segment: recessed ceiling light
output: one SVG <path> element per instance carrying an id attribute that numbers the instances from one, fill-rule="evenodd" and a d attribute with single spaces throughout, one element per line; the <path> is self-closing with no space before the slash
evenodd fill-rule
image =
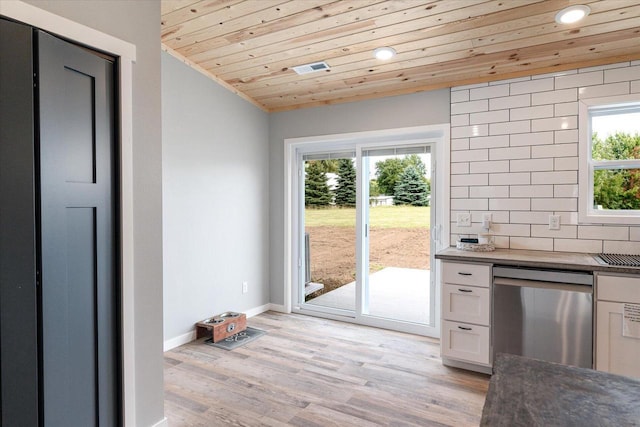
<path id="1" fill-rule="evenodd" d="M 389 47 L 381 47 L 376 49 L 375 49 L 373 53 L 375 58 L 379 59 L 380 60 L 388 60 L 395 56 L 396 52 L 393 48 Z"/>
<path id="2" fill-rule="evenodd" d="M 555 21 L 560 24 L 570 24 L 579 21 L 585 17 L 589 14 L 591 10 L 588 6 L 584 5 L 574 5 L 561 10 L 557 13 L 555 17 Z"/>

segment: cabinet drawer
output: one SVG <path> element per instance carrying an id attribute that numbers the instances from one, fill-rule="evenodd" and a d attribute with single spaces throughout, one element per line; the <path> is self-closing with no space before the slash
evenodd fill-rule
<path id="1" fill-rule="evenodd" d="M 445 262 L 442 264 L 443 268 L 443 279 L 444 283 L 468 285 L 486 287 L 488 288 L 491 280 L 491 267 L 487 265 L 469 264 L 461 263 Z"/>
<path id="2" fill-rule="evenodd" d="M 597 276 L 597 299 L 599 300 L 614 301 L 632 303 L 640 303 L 640 277 L 622 276 L 613 276 L 601 274 Z"/>
<path id="3" fill-rule="evenodd" d="M 442 338 L 441 342 L 442 348 L 442 357 L 449 357 L 464 361 L 480 363 L 488 366 L 490 353 L 489 350 L 489 327 L 485 326 L 480 326 L 463 323 L 447 321 L 442 321 Z"/>
<path id="4" fill-rule="evenodd" d="M 443 318 L 448 320 L 472 323 L 488 326 L 490 317 L 490 293 L 488 288 L 482 288 L 470 286 L 445 284 L 443 288 L 443 299 L 442 312 Z"/>

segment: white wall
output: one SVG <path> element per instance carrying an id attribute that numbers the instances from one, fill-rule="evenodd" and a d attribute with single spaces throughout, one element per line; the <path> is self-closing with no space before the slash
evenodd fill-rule
<path id="1" fill-rule="evenodd" d="M 461 87 L 451 88 L 451 241 L 455 242 L 458 237 L 479 231 L 483 212 L 491 212 L 494 224 L 491 231 L 495 236 L 496 246 L 505 248 L 581 252 L 637 253 L 640 240 L 640 227 L 627 225 L 582 225 L 578 223 L 578 101 L 582 99 L 636 93 L 640 100 L 640 61 L 635 61 L 569 71 L 553 75 L 541 75 Z M 455 222 L 458 212 L 471 212 L 473 228 L 458 227 Z M 561 229 L 556 231 L 548 229 L 549 214 L 561 215 Z"/>
<path id="2" fill-rule="evenodd" d="M 269 223 L 268 218 L 269 196 L 269 168 L 268 115 L 168 54 L 162 53 L 162 83 L 164 270 L 164 345 L 170 347 L 191 340 L 195 322 L 225 311 L 246 311 L 269 303 L 269 274 L 268 257 Z M 248 281 L 249 292 L 242 293 L 242 281 Z"/>
<path id="3" fill-rule="evenodd" d="M 284 139 L 291 138 L 398 128 L 445 123 L 449 123 L 449 89 L 442 90 L 364 101 L 290 111 L 271 114 L 269 120 L 270 192 L 270 243 L 269 255 L 271 294 L 270 299 L 273 304 L 284 305 Z"/>
<path id="4" fill-rule="evenodd" d="M 136 425 L 142 427 L 155 425 L 163 419 L 162 291 L 162 238 L 161 170 L 160 39 L 160 3 L 153 1 L 93 1 L 57 0 L 43 1 L 27 0 L 37 7 L 137 45 L 137 60 L 133 67 L 133 137 L 134 199 L 135 315 L 135 356 L 136 376 L 135 381 Z"/>

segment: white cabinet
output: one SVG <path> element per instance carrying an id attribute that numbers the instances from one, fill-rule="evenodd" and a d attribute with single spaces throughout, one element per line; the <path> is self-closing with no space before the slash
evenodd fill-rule
<path id="1" fill-rule="evenodd" d="M 596 327 L 596 361 L 595 366 L 597 370 L 623 375 L 640 378 L 640 366 L 638 362 L 640 355 L 640 338 L 625 337 L 622 333 L 623 313 L 624 303 L 640 304 L 640 276 L 618 276 L 599 274 L 597 280 Z"/>
<path id="2" fill-rule="evenodd" d="M 441 350 L 443 363 L 447 365 L 466 367 L 471 369 L 475 366 L 490 367 L 490 301 L 491 265 L 485 264 L 472 264 L 442 261 L 442 317 Z M 483 371 L 487 369 L 477 369 Z"/>

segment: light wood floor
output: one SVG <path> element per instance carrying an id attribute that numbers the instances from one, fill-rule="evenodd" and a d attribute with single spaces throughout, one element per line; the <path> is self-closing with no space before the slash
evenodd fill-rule
<path id="1" fill-rule="evenodd" d="M 478 425 L 488 385 L 488 376 L 445 367 L 440 362 L 438 340 L 306 316 L 268 312 L 248 319 L 248 325 L 268 331 L 266 335 L 233 351 L 223 350 L 194 341 L 165 353 L 165 413 L 171 427 L 188 426 L 299 426 L 303 427 L 354 426 L 451 426 Z"/>

